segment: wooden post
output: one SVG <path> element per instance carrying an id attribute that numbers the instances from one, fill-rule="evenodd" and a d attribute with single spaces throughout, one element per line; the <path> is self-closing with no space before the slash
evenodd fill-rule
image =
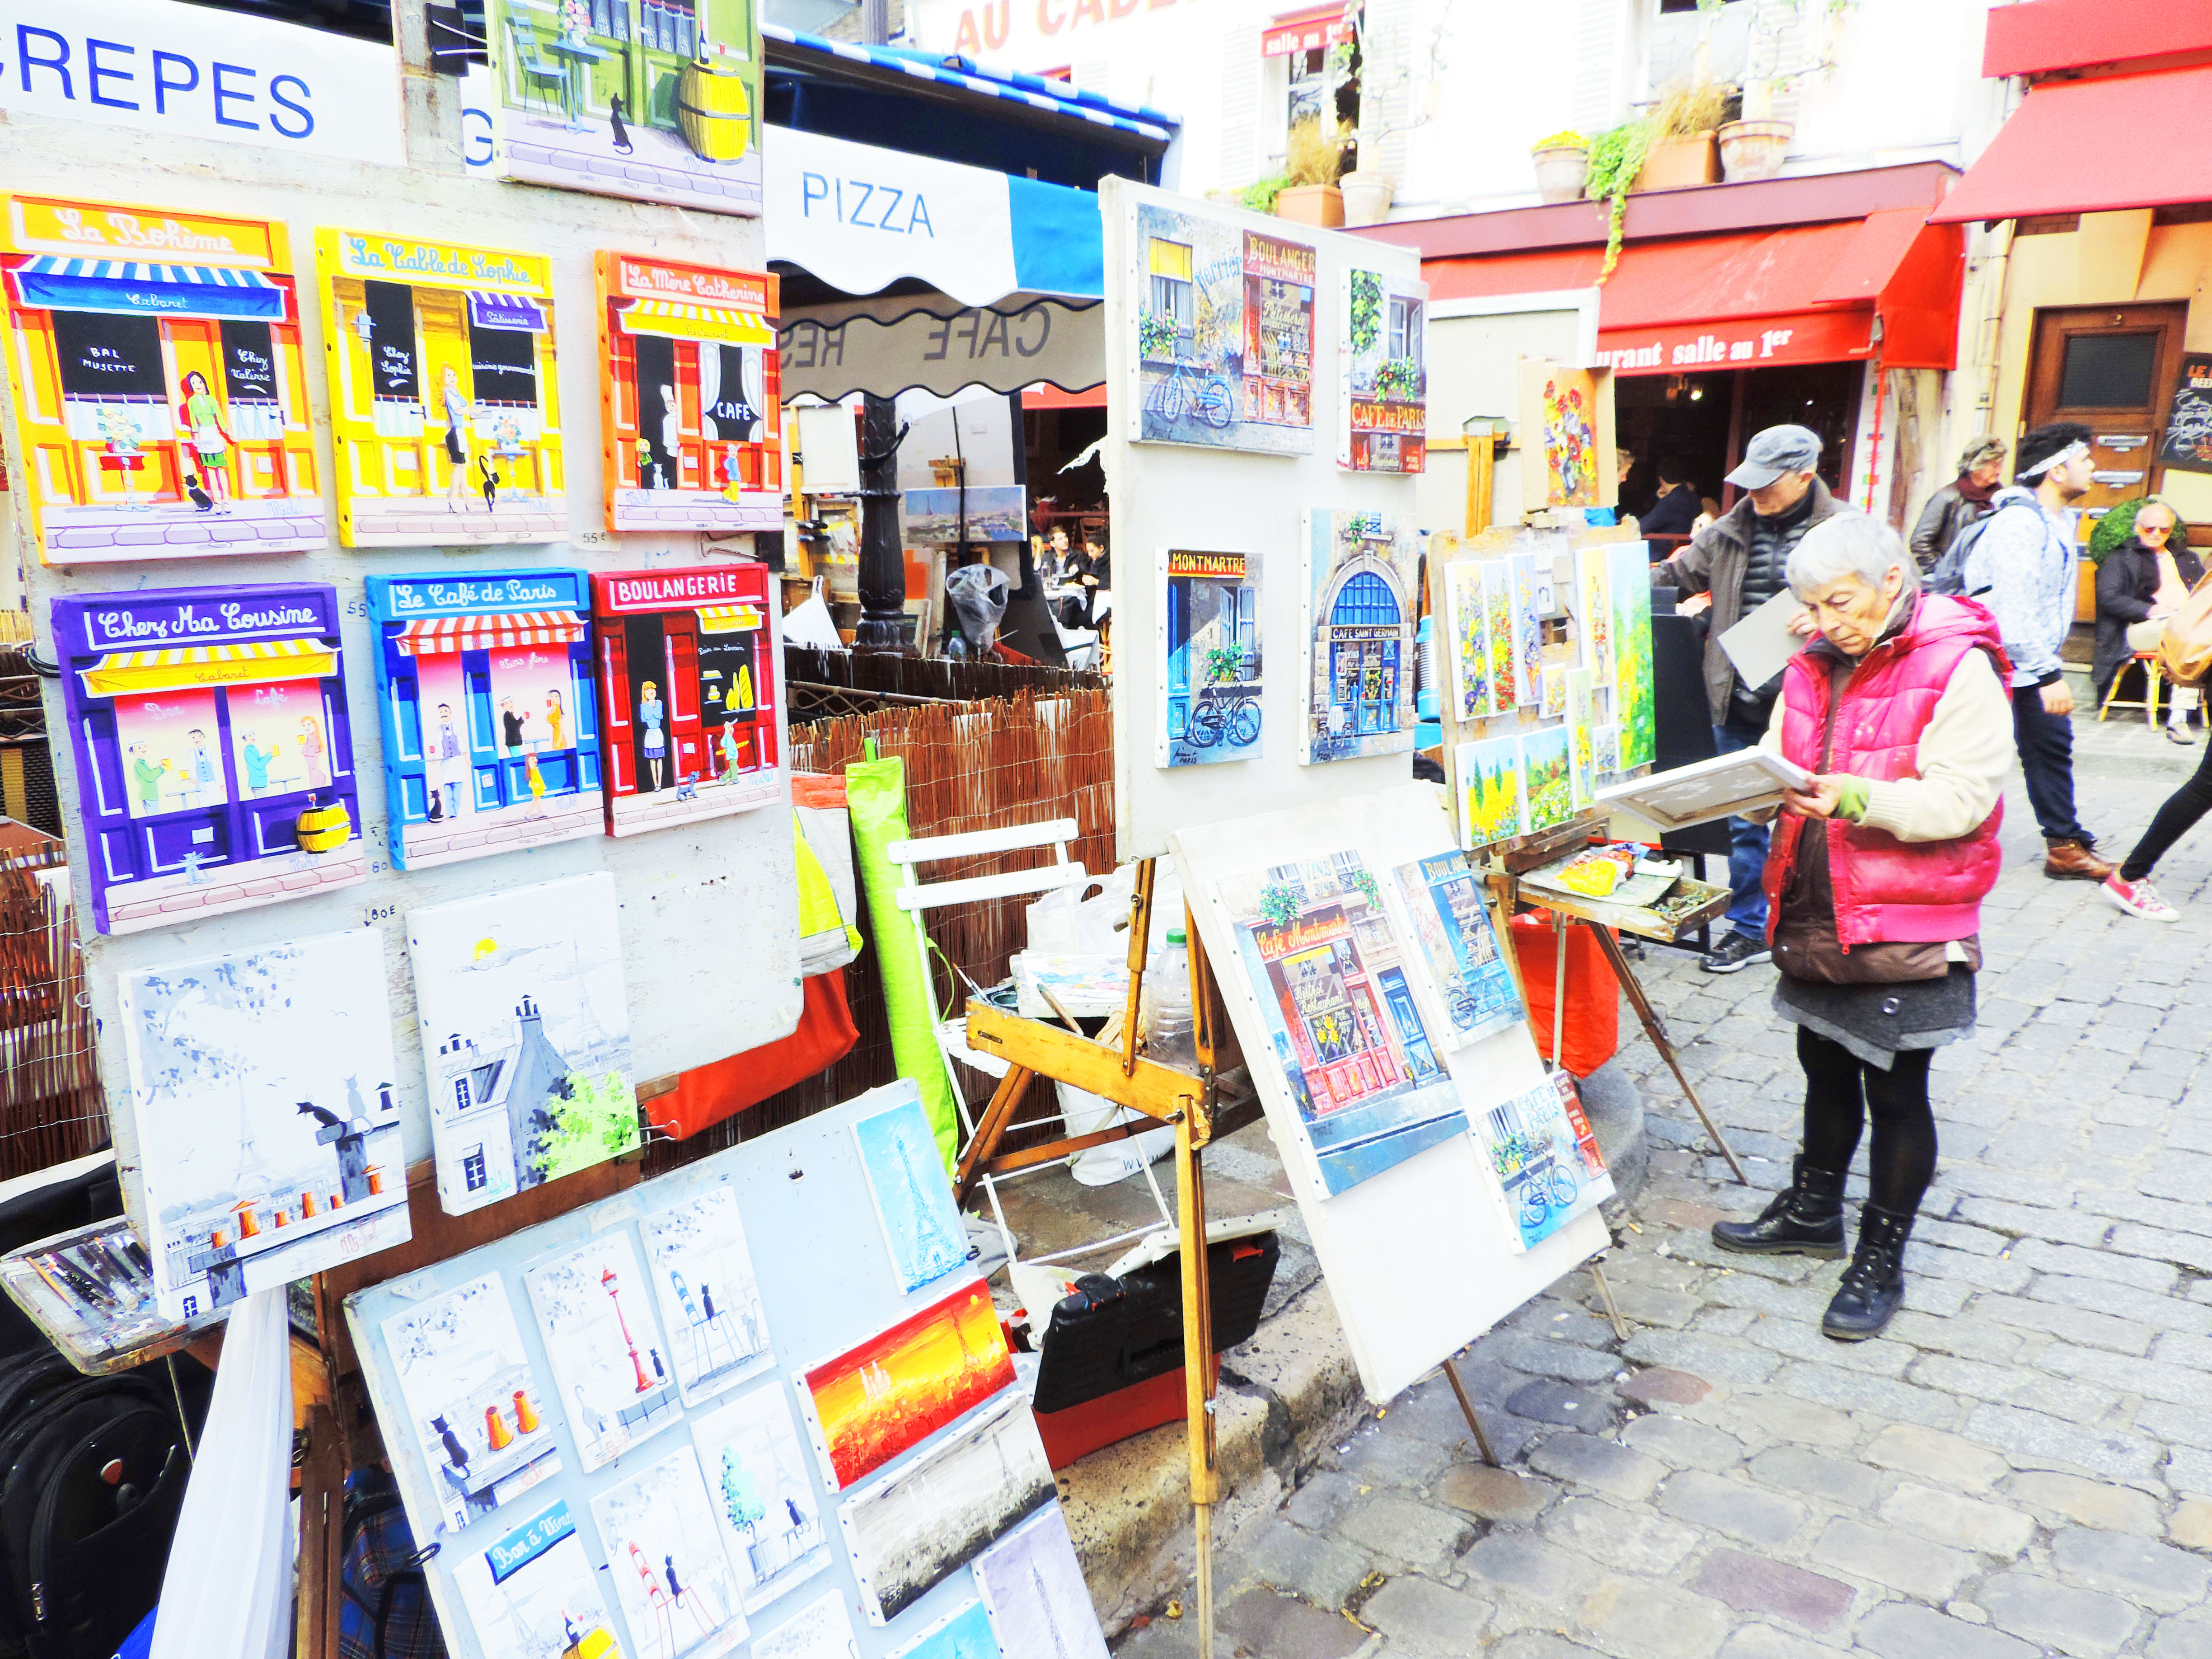
<path id="1" fill-rule="evenodd" d="M 1465 450 L 1468 467 L 1464 535 L 1470 539 L 1489 529 L 1492 517 L 1495 466 L 1495 441 L 1490 434 L 1467 438 Z"/>

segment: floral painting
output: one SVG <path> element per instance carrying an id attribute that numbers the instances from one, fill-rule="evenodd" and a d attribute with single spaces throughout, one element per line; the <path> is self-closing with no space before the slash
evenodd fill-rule
<path id="1" fill-rule="evenodd" d="M 1507 737 L 1461 744 L 1455 753 L 1456 774 L 1461 799 L 1464 845 L 1469 850 L 1528 833 L 1519 737 Z"/>
<path id="2" fill-rule="evenodd" d="M 1462 722 L 1489 717 L 1498 712 L 1492 697 L 1489 640 L 1481 564 L 1463 561 L 1445 566 L 1445 587 L 1450 647 L 1448 662 L 1456 719 Z"/>

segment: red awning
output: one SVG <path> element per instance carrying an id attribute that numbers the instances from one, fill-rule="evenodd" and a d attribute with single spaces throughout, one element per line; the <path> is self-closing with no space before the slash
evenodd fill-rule
<path id="1" fill-rule="evenodd" d="M 1929 228 L 1917 210 L 1898 210 L 1840 222 L 1630 244 L 1600 293 L 1600 350 L 1620 373 L 1678 373 L 1717 368 L 1850 361 L 1879 356 L 1888 367 L 1950 368 L 1954 357 L 1957 303 L 1963 274 L 1963 236 L 1954 229 Z M 1453 299 L 1589 287 L 1602 265 L 1602 248 L 1582 248 L 1424 263 L 1432 304 Z M 1878 355 L 1875 325 L 1883 319 Z"/>
<path id="2" fill-rule="evenodd" d="M 2212 200 L 2212 167 L 2207 167 L 2201 143 L 2178 137 L 2212 125 L 2212 65 L 2043 84 L 2033 88 L 1982 155 L 1931 216 L 1931 222 L 1956 222 L 2163 206 Z M 2176 141 L 2127 143 L 2124 160 L 2115 156 L 2114 134 L 2154 131 L 2176 136 Z"/>
<path id="3" fill-rule="evenodd" d="M 571 644 L 584 638 L 584 622 L 574 612 L 483 614 L 418 620 L 406 623 L 397 642 L 401 653 L 418 657 L 470 651 Z"/>
<path id="4" fill-rule="evenodd" d="M 1103 381 L 1093 387 L 1073 392 L 1065 391 L 1046 381 L 1024 388 L 1021 393 L 1024 410 L 1058 409 L 1104 409 L 1107 405 L 1107 392 Z"/>
<path id="5" fill-rule="evenodd" d="M 1344 21 L 1343 4 L 1316 6 L 1279 17 L 1263 31 L 1261 46 L 1262 57 L 1285 56 L 1339 44 L 1351 34 Z"/>

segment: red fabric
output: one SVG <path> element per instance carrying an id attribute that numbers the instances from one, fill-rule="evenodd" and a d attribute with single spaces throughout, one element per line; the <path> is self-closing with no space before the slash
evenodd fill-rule
<path id="1" fill-rule="evenodd" d="M 1973 599 L 1924 596 L 1906 629 L 1869 652 L 1848 683 L 1836 708 L 1832 750 L 1824 766 L 1821 751 L 1830 693 L 1828 659 L 1802 651 L 1791 659 L 1784 676 L 1783 752 L 1808 769 L 1884 781 L 1917 777 L 1917 744 L 1954 673 L 1969 652 L 1986 650 L 2001 676 L 2008 673 L 1995 618 Z M 1950 842 L 1906 843 L 1884 830 L 1833 818 L 1825 821 L 1839 944 L 1844 948 L 1881 942 L 1925 943 L 1966 939 L 1978 932 L 1980 900 L 1993 888 L 2003 862 L 1997 839 L 2003 809 L 2001 799 L 1978 830 Z M 1777 823 L 1765 871 L 1771 942 L 1802 836 L 1814 821 L 1785 813 Z"/>
<path id="2" fill-rule="evenodd" d="M 2026 0 L 2022 3 L 1992 7 L 1989 13 L 1982 75 L 1990 79 L 2089 67 L 2130 60 L 2212 50 L 2212 9 L 2169 0 Z"/>
<path id="3" fill-rule="evenodd" d="M 2203 132 L 2212 122 L 2212 65 L 2042 84 L 2033 88 L 1930 220 L 1937 223 L 2134 209 L 2202 202 L 2209 193 L 2201 145 L 2196 143 L 2146 143 L 2131 149 L 2125 165 L 2116 165 L 2112 143 L 2114 133 L 2142 129 L 2147 118 L 2168 133 Z"/>
<path id="4" fill-rule="evenodd" d="M 853 1049 L 858 1035 L 848 1006 L 842 968 L 804 979 L 804 1006 L 797 1030 L 785 1039 L 681 1073 L 676 1091 L 645 1103 L 647 1117 L 655 1128 L 683 1139 L 829 1067 Z"/>
<path id="5" fill-rule="evenodd" d="M 1577 1077 L 1588 1076 L 1619 1050 L 1619 983 L 1589 925 L 1577 923 L 1566 929 L 1566 1010 L 1562 1043 L 1565 1069 Z M 1552 1059 L 1553 1000 L 1557 960 L 1552 918 L 1547 912 L 1516 917 L 1510 926 L 1511 943 L 1520 970 L 1530 1024 L 1540 1055 Z"/>

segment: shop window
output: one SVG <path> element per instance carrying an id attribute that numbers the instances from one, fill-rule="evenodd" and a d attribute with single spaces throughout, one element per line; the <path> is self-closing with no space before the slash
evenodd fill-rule
<path id="1" fill-rule="evenodd" d="M 225 319 L 219 325 L 222 378 L 225 387 L 227 422 L 233 435 L 241 441 L 280 439 L 285 434 L 271 326 L 267 322 Z"/>
<path id="2" fill-rule="evenodd" d="M 520 329 L 483 327 L 471 315 L 468 326 L 472 380 L 477 400 L 487 406 L 536 410 L 538 401 L 534 334 Z"/>
<path id="3" fill-rule="evenodd" d="M 682 0 L 643 0 L 639 29 L 641 43 L 649 49 L 691 57 L 698 37 L 696 8 Z"/>
<path id="4" fill-rule="evenodd" d="M 629 40 L 629 0 L 591 0 L 593 33 L 602 37 L 623 41 Z"/>
<path id="5" fill-rule="evenodd" d="M 454 1079 L 453 1086 L 455 1107 L 458 1112 L 466 1112 L 471 1105 L 471 1078 L 465 1074 Z"/>
<path id="6" fill-rule="evenodd" d="M 1190 246 L 1156 238 L 1150 242 L 1151 309 L 1158 322 L 1173 326 L 1172 356 L 1188 358 L 1194 354 L 1194 286 L 1193 279 L 1193 251 Z M 1145 354 L 1155 359 L 1169 355 L 1152 347 Z"/>
<path id="7" fill-rule="evenodd" d="M 1392 296 L 1389 302 L 1388 358 L 1392 361 L 1420 360 L 1422 302 L 1411 297 Z"/>
<path id="8" fill-rule="evenodd" d="M 222 754 L 222 739 L 216 691 L 192 690 L 117 699 L 114 709 L 131 817 L 141 819 L 227 805 L 229 799 Z"/>
<path id="9" fill-rule="evenodd" d="M 325 730 L 326 716 L 319 680 L 302 679 L 234 689 L 227 693 L 236 775 L 246 799 L 329 787 L 332 782 Z"/>
<path id="10" fill-rule="evenodd" d="M 421 392 L 413 289 L 406 284 L 366 279 L 363 283 L 363 309 L 356 321 L 371 358 L 373 397 L 377 403 L 420 404 Z"/>
<path id="11" fill-rule="evenodd" d="M 2058 406 L 2071 409 L 2140 408 L 2150 404 L 2161 335 L 2147 332 L 2126 334 L 2075 334 L 2068 337 L 2063 355 Z"/>

